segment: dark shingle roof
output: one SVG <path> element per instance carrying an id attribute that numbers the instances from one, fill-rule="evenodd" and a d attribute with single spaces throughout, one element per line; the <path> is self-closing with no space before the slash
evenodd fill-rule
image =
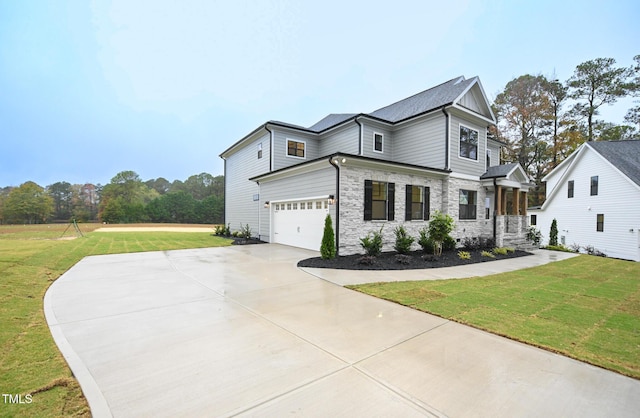
<path id="1" fill-rule="evenodd" d="M 455 99 L 459 97 L 466 88 L 475 81 L 475 77 L 468 80 L 461 76 L 402 100 L 374 111 L 369 115 L 393 122 L 397 122 L 419 114 L 427 112 L 453 103 Z"/>
<path id="2" fill-rule="evenodd" d="M 625 140 L 623 141 L 608 141 L 588 142 L 589 145 L 634 182 L 640 186 L 640 140 Z"/>
<path id="3" fill-rule="evenodd" d="M 489 167 L 487 171 L 479 179 L 484 179 L 495 178 L 506 177 L 519 163 L 509 163 L 511 164 L 506 164 L 495 166 Z"/>
<path id="4" fill-rule="evenodd" d="M 308 128 L 313 131 L 319 132 L 323 130 L 336 125 L 343 122 L 348 119 L 357 115 L 357 114 L 351 113 L 346 114 L 330 114 L 324 118 Z"/>

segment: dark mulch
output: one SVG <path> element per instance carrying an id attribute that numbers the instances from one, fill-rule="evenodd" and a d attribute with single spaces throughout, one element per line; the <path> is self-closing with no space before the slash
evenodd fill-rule
<path id="1" fill-rule="evenodd" d="M 468 251 L 471 255 L 471 259 L 465 260 L 458 258 L 458 250 L 455 251 L 443 252 L 442 256 L 437 257 L 418 251 L 408 254 L 408 258 L 404 258 L 405 263 L 398 261 L 397 252 L 386 252 L 375 258 L 374 263 L 370 265 L 361 263 L 362 255 L 357 255 L 339 256 L 332 260 L 324 260 L 320 257 L 316 257 L 302 260 L 298 263 L 298 267 L 330 268 L 335 269 L 366 270 L 397 270 L 414 269 L 437 268 L 471 264 L 532 255 L 531 253 L 519 250 L 505 255 L 495 255 L 495 259 L 481 255 L 482 250 L 472 251 Z"/>
<path id="2" fill-rule="evenodd" d="M 245 239 L 243 238 L 233 238 L 234 240 L 231 245 L 243 245 L 260 244 L 264 244 L 267 243 L 256 238 Z"/>

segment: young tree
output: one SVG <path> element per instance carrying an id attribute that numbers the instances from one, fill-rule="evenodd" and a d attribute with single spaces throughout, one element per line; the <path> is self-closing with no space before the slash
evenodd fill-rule
<path id="1" fill-rule="evenodd" d="M 336 247 L 334 231 L 332 225 L 332 221 L 331 217 L 328 213 L 325 218 L 324 230 L 321 245 L 320 251 L 322 259 L 331 259 L 335 258 L 336 254 Z"/>
<path id="2" fill-rule="evenodd" d="M 557 221 L 554 217 L 550 228 L 549 243 L 550 246 L 556 246 L 558 245 L 557 236 L 558 234 Z"/>
<path id="3" fill-rule="evenodd" d="M 450 239 L 450 233 L 454 227 L 454 221 L 451 216 L 442 214 L 441 212 L 436 210 L 431 217 L 428 228 L 428 235 L 434 242 L 434 254 L 438 256 L 442 255 L 443 242 L 449 237 Z"/>
<path id="4" fill-rule="evenodd" d="M 632 74 L 632 69 L 625 67 L 615 67 L 616 60 L 612 58 L 597 58 L 578 65 L 575 70 L 573 75 L 567 82 L 569 89 L 569 97 L 578 101 L 572 109 L 575 114 L 587 120 L 587 141 L 594 141 L 595 116 L 599 114 L 598 110 L 602 105 L 615 103 L 620 98 L 626 95 L 632 87 L 629 79 Z"/>

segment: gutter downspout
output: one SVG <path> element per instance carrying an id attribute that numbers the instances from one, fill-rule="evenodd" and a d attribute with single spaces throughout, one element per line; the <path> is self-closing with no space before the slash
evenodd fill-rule
<path id="1" fill-rule="evenodd" d="M 355 122 L 359 127 L 359 148 L 358 155 L 364 155 L 362 154 L 363 150 L 363 133 L 362 124 L 358 121 L 357 116 L 354 120 Z"/>
<path id="2" fill-rule="evenodd" d="M 226 222 L 227 196 L 226 189 L 227 191 L 227 162 L 226 158 L 223 158 L 224 164 L 224 173 L 223 194 L 223 217 L 222 222 L 223 226 L 226 226 Z"/>
<path id="3" fill-rule="evenodd" d="M 333 161 L 333 156 L 329 157 L 329 164 L 335 167 L 336 171 L 336 183 L 335 206 L 336 213 L 335 216 L 335 229 L 336 251 L 336 256 L 340 255 L 339 254 L 339 247 L 340 239 L 339 241 L 340 233 L 339 235 L 340 227 L 340 214 L 339 210 L 340 198 L 339 199 L 340 193 L 340 169 L 339 165 L 335 164 Z"/>
<path id="4" fill-rule="evenodd" d="M 269 172 L 273 171 L 273 159 L 274 151 L 273 146 L 274 148 L 273 132 L 268 128 L 268 124 L 265 124 L 264 128 L 270 135 L 270 145 L 269 166 Z"/>
<path id="5" fill-rule="evenodd" d="M 498 246 L 497 245 L 497 213 L 498 201 L 497 184 L 495 176 L 493 179 L 494 191 L 494 201 L 493 222 L 493 235 L 494 245 Z"/>
<path id="6" fill-rule="evenodd" d="M 444 169 L 447 170 L 449 169 L 449 151 L 450 146 L 449 129 L 449 115 L 446 110 L 443 106 L 442 111 L 445 116 L 445 164 Z"/>
<path id="7" fill-rule="evenodd" d="M 257 181 L 258 189 L 258 197 L 259 195 L 258 204 L 258 239 L 261 240 L 261 233 L 260 235 L 261 229 L 261 206 L 260 204 L 261 200 L 260 200 L 262 196 L 261 197 L 261 192 L 260 183 L 261 182 Z"/>

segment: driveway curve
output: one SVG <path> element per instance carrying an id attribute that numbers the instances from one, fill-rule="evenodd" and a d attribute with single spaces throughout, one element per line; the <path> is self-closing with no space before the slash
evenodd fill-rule
<path id="1" fill-rule="evenodd" d="M 560 416 L 567 417 L 636 416 L 640 408 L 640 381 L 343 288 L 296 268 L 296 261 L 318 253 L 273 244 L 86 257 L 52 284 L 45 297 L 45 314 L 53 336 L 84 391 L 95 417 L 184 416 L 410 416 Z"/>

